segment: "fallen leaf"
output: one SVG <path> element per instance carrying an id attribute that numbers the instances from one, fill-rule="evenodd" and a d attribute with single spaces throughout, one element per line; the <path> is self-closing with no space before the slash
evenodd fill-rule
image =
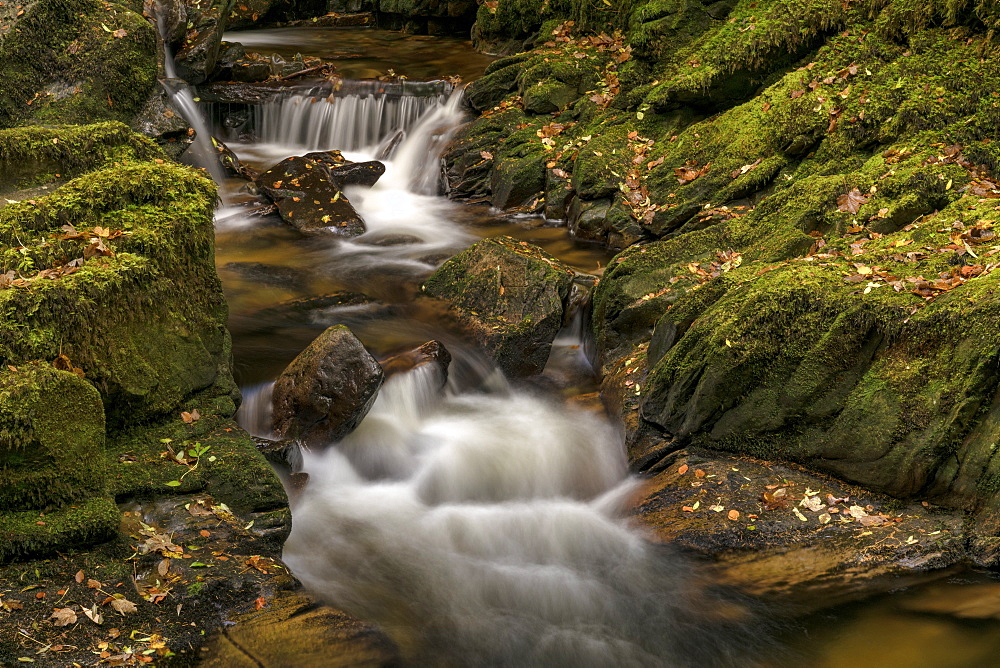
<path id="1" fill-rule="evenodd" d="M 101 625 L 104 620 L 103 616 L 98 610 L 98 606 L 95 602 L 92 607 L 88 609 L 85 607 L 82 609 L 84 614 L 96 624 Z"/>
<path id="2" fill-rule="evenodd" d="M 265 597 L 258 597 L 255 601 L 255 609 L 260 610 L 264 608 L 267 604 Z"/>
<path id="3" fill-rule="evenodd" d="M 75 575 L 74 578 L 77 583 L 82 583 L 84 579 L 85 575 L 83 570 L 79 570 Z"/>
<path id="4" fill-rule="evenodd" d="M 689 466 L 686 464 L 682 464 L 678 469 L 678 474 L 682 475 L 686 473 L 689 469 Z"/>
<path id="5" fill-rule="evenodd" d="M 136 605 L 127 599 L 122 597 L 123 598 L 114 598 L 111 602 L 111 606 L 118 612 L 123 615 L 137 612 L 137 608 Z"/>
<path id="6" fill-rule="evenodd" d="M 53 612 L 49 617 L 55 626 L 65 626 L 77 623 L 77 615 L 72 608 L 66 607 L 68 608 L 55 608 Z"/>
<path id="7" fill-rule="evenodd" d="M 103 587 L 103 583 L 100 582 L 94 579 L 87 579 L 87 587 L 91 589 L 99 589 Z"/>
<path id="8" fill-rule="evenodd" d="M 730 510 L 727 515 L 728 519 L 732 521 L 735 521 L 739 519 L 740 515 L 739 511 L 735 510 Z"/>
<path id="9" fill-rule="evenodd" d="M 115 38 L 119 38 L 119 39 L 124 37 L 128 34 L 126 30 L 121 28 L 118 29 L 112 32 L 112 34 Z"/>
<path id="10" fill-rule="evenodd" d="M 854 188 L 849 193 L 839 196 L 837 202 L 839 211 L 848 212 L 854 214 L 858 213 L 860 207 L 868 201 L 868 196 L 862 194 L 858 188 Z"/>

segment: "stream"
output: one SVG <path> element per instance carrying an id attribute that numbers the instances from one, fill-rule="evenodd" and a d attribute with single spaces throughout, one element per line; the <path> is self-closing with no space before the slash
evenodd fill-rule
<path id="1" fill-rule="evenodd" d="M 351 160 L 381 159 L 395 140 L 384 175 L 372 189 L 347 190 L 369 231 L 353 240 L 305 237 L 273 216 L 253 216 L 243 181 L 227 177 L 220 185 L 224 203 L 217 213 L 217 265 L 229 301 L 236 377 L 245 394 L 239 422 L 255 435 L 269 435 L 270 383 L 325 327 L 345 323 L 378 359 L 411 349 L 433 338 L 443 342 L 454 358 L 444 392 L 430 367 L 391 377 L 358 429 L 333 448 L 303 456 L 310 483 L 293 505 L 293 530 L 283 557 L 310 592 L 360 618 L 375 622 L 398 644 L 411 665 L 598 666 L 987 666 L 1000 648 L 1000 626 L 995 619 L 965 620 L 946 611 L 971 588 L 998 586 L 990 575 L 971 573 L 796 619 L 703 579 L 696 564 L 669 547 L 654 544 L 625 517 L 638 482 L 628 474 L 620 435 L 602 414 L 574 406 L 571 398 L 596 391 L 598 382 L 584 352 L 587 343 L 580 321 L 561 332 L 542 378 L 510 383 L 475 347 L 441 326 L 437 312 L 414 299 L 421 282 L 445 259 L 482 238 L 505 234 L 536 244 L 582 272 L 599 275 L 611 256 L 601 247 L 576 241 L 557 222 L 499 217 L 484 206 L 457 204 L 440 195 L 438 152 L 464 117 L 458 94 L 383 95 L 361 82 L 331 102 L 302 91 L 254 110 L 255 142 L 223 136 L 241 159 L 261 171 L 288 156 L 339 148 Z M 374 30 L 305 28 L 250 31 L 225 36 L 263 54 L 304 54 L 336 59 L 344 77 L 359 79 L 389 71 L 415 78 L 457 74 L 474 79 L 489 61 L 461 40 L 406 36 Z M 318 297 L 339 290 L 358 291 L 376 300 L 360 306 L 325 306 Z"/>

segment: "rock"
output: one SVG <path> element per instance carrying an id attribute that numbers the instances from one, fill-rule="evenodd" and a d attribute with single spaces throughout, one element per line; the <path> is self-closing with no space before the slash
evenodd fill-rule
<path id="1" fill-rule="evenodd" d="M 367 12 L 341 13 L 333 12 L 321 16 L 287 22 L 288 27 L 357 27 L 372 24 L 373 20 L 372 14 Z"/>
<path id="2" fill-rule="evenodd" d="M 322 160 L 295 156 L 279 163 L 257 178 L 256 186 L 266 195 L 274 201 L 283 220 L 306 234 L 331 234 L 341 236 L 358 236 L 366 231 L 364 222 L 334 179 L 329 162 L 332 158 Z"/>
<path id="3" fill-rule="evenodd" d="M 367 161 L 359 163 L 353 162 L 343 164 L 333 168 L 330 171 L 332 179 L 341 187 L 356 185 L 372 187 L 385 172 L 385 165 L 378 161 Z"/>
<path id="4" fill-rule="evenodd" d="M 100 394 L 84 379 L 68 371 L 59 371 L 46 364 L 21 364 L 17 369 L 4 367 L 0 379 L 0 508 L 0 562 L 100 542 L 111 538 L 117 529 L 118 513 L 107 491 L 107 469 L 104 450 L 105 420 Z M 45 511 L 45 520 L 39 525 L 39 511 Z"/>
<path id="5" fill-rule="evenodd" d="M 447 301 L 460 322 L 508 376 L 515 377 L 538 374 L 545 365 L 552 343 L 562 324 L 565 305 L 575 272 L 539 248 L 509 237 L 500 237 L 481 241 L 447 261 L 424 282 L 424 294 Z"/>
<path id="6" fill-rule="evenodd" d="M 54 173 L 77 177 L 43 198 L 3 207 L 2 224 L 5 234 L 18 236 L 20 245 L 31 248 L 48 248 L 54 236 L 67 234 L 63 225 L 79 225 L 81 231 L 107 224 L 116 236 L 102 242 L 106 251 L 87 251 L 91 243 L 87 233 L 58 242 L 64 250 L 43 264 L 58 270 L 50 279 L 31 271 L 24 271 L 25 289 L 0 290 L 0 360 L 15 366 L 32 359 L 54 360 L 63 353 L 101 393 L 109 425 L 114 426 L 170 415 L 184 401 L 201 393 L 231 403 L 238 394 L 229 369 L 228 335 L 225 331 L 226 305 L 213 260 L 215 184 L 188 168 L 167 161 L 152 142 L 113 122 L 85 127 L 33 128 L 0 131 L 0 174 L 17 174 L 22 185 L 45 183 Z M 53 261 L 80 258 L 79 266 L 68 266 Z M 32 331 L 40 334 L 26 338 L 21 332 Z M 2 238 L 4 243 L 13 244 L 14 236 Z M 170 286 L 161 277 L 171 275 Z"/>
<path id="7" fill-rule="evenodd" d="M 447 384 L 448 376 L 448 368 L 452 358 L 450 354 L 441 342 L 433 340 L 423 344 L 417 348 L 410 351 L 393 356 L 381 362 L 381 365 L 387 380 L 394 375 L 405 373 L 421 367 L 433 367 L 442 388 Z"/>
<path id="8" fill-rule="evenodd" d="M 5 83 L 0 90 L 0 128 L 29 124 L 51 125 L 115 120 L 127 123 L 140 111 L 156 85 L 157 53 L 155 30 L 145 18 L 121 4 L 105 6 L 90 0 L 39 0 L 31 3 L 4 4 L 0 11 L 0 78 Z M 102 23 L 111 29 L 101 30 Z"/>
<path id="9" fill-rule="evenodd" d="M 211 137 L 212 144 L 217 154 L 219 163 L 230 174 L 250 181 L 254 181 L 261 175 L 254 168 L 246 164 L 224 143 L 214 137 Z"/>
<path id="10" fill-rule="evenodd" d="M 671 454 L 640 494 L 634 512 L 636 520 L 662 541 L 682 545 L 715 559 L 710 569 L 722 582 L 736 584 L 749 593 L 774 601 L 814 609 L 898 588 L 901 582 L 932 578 L 931 572 L 960 562 L 965 556 L 961 514 L 931 511 L 916 503 L 904 503 L 785 465 L 717 454 L 693 448 Z"/>
<path id="11" fill-rule="evenodd" d="M 187 8 L 184 0 L 160 0 L 155 10 L 155 19 L 163 25 L 159 29 L 171 48 L 181 45 L 187 31 L 188 15 Z"/>
<path id="12" fill-rule="evenodd" d="M 337 609 L 318 604 L 312 597 L 300 592 L 283 592 L 260 611 L 247 614 L 236 620 L 236 624 L 221 631 L 211 642 L 198 664 L 207 668 L 238 668 L 254 666 L 312 666 L 318 668 L 376 668 L 399 665 L 400 659 L 398 651 L 390 639 L 374 626 L 356 619 Z"/>
<path id="13" fill-rule="evenodd" d="M 308 283 L 308 278 L 303 270 L 288 266 L 267 264 L 258 262 L 229 262 L 221 268 L 239 274 L 241 278 L 256 283 L 298 291 L 303 289 Z"/>
<path id="14" fill-rule="evenodd" d="M 188 7 L 188 23 L 191 27 L 185 35 L 184 41 L 174 55 L 178 75 L 190 84 L 197 85 L 211 78 L 215 70 L 222 47 L 222 36 L 227 28 L 228 17 L 225 13 L 231 4 L 222 0 L 213 0 L 207 7 Z"/>
<path id="15" fill-rule="evenodd" d="M 371 408 L 384 377 L 381 367 L 347 327 L 341 325 L 328 328 L 307 347 L 282 373 L 275 382 L 273 393 L 273 417 L 274 433 L 280 438 L 294 439 L 314 448 L 324 447 L 342 438 L 353 430 Z"/>

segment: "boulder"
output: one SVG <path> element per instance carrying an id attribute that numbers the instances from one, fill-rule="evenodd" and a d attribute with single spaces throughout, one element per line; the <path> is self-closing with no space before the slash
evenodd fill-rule
<path id="1" fill-rule="evenodd" d="M 433 340 L 423 344 L 417 348 L 391 357 L 383 361 L 381 365 L 387 379 L 397 374 L 405 373 L 421 367 L 433 367 L 439 380 L 441 388 L 448 383 L 448 369 L 452 356 L 441 342 Z"/>
<path id="2" fill-rule="evenodd" d="M 24 248 L 15 289 L 0 289 L 0 362 L 18 367 L 24 361 L 68 356 L 100 393 L 110 426 L 159 418 L 174 411 L 193 396 L 205 393 L 234 411 L 237 392 L 229 367 L 229 339 L 225 327 L 227 309 L 214 263 L 213 212 L 216 192 L 214 184 L 190 168 L 167 162 L 155 145 L 117 122 L 82 127 L 24 128 L 0 131 L 0 174 L 17 176 L 13 188 L 49 183 L 55 173 L 71 179 L 47 196 L 13 203 L 0 210 L 0 245 Z"/>
<path id="3" fill-rule="evenodd" d="M 260 191 L 274 201 L 283 220 L 306 234 L 331 234 L 341 236 L 358 236 L 366 231 L 363 219 L 354 209 L 342 188 L 348 185 L 361 184 L 372 185 L 384 171 L 384 165 L 378 162 L 352 163 L 343 158 L 339 151 L 328 151 L 287 158 L 259 176 L 255 182 Z"/>
<path id="4" fill-rule="evenodd" d="M 575 272 L 538 247 L 509 237 L 482 240 L 446 262 L 426 280 L 423 286 L 424 294 L 447 301 L 458 321 L 508 376 L 515 377 L 537 374 L 544 368 L 554 339 L 562 325 L 566 301 L 569 295 Z"/>
<path id="5" fill-rule="evenodd" d="M 341 325 L 328 328 L 307 347 L 282 373 L 275 382 L 273 393 L 273 430 L 278 438 L 295 439 L 310 447 L 322 447 L 339 440 L 352 431 L 365 416 L 373 404 L 384 377 L 382 368 L 347 327 Z"/>
<path id="6" fill-rule="evenodd" d="M 118 3 L 107 4 L 94 0 L 40 0 L 30 3 L 5 3 L 0 10 L 0 78 L 5 83 L 0 90 L 0 128 L 29 123 L 48 124 L 84 123 L 108 120 L 127 122 L 142 108 L 156 84 L 157 54 L 155 29 L 144 17 Z"/>
<path id="7" fill-rule="evenodd" d="M 226 13 L 231 4 L 223 0 L 214 0 L 205 7 L 192 3 L 187 10 L 189 28 L 180 47 L 174 55 L 178 75 L 192 85 L 197 85 L 210 79 L 217 65 L 222 48 L 222 36 L 227 28 L 228 17 Z"/>

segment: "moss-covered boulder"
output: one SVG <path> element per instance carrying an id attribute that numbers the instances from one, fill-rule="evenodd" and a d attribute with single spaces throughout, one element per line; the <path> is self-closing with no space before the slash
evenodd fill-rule
<path id="1" fill-rule="evenodd" d="M 539 248 L 510 237 L 500 237 L 481 241 L 447 261 L 424 282 L 424 294 L 446 301 L 460 324 L 476 340 L 499 367 L 511 378 L 541 373 L 548 358 L 552 342 L 563 323 L 563 317 L 575 272 Z"/>
<path id="2" fill-rule="evenodd" d="M 106 465 L 104 461 L 104 412 L 99 393 L 86 381 L 73 373 L 38 364 L 26 364 L 19 368 L 7 367 L 0 376 L 0 418 L 4 426 L 0 429 L 0 510 L 31 510 L 70 504 L 104 492 L 106 488 Z"/>
<path id="3" fill-rule="evenodd" d="M 155 146 L 130 134 L 122 147 L 101 149 L 88 158 L 55 147 L 87 146 L 86 129 L 50 130 L 53 149 L 44 153 L 39 167 L 72 173 L 80 163 L 92 163 L 95 170 L 71 180 L 46 197 L 19 201 L 0 210 L 1 260 L 7 275 L 0 297 L 0 360 L 13 366 L 27 360 L 55 360 L 60 354 L 69 358 L 101 392 L 110 425 L 166 415 L 196 393 L 207 391 L 231 411 L 236 390 L 229 371 L 229 341 L 224 326 L 227 311 L 213 263 L 214 243 L 212 220 L 215 192 L 213 184 L 193 170 L 157 158 L 97 164 L 99 155 L 113 161 L 131 154 L 156 155 Z M 127 130 L 104 125 L 88 129 L 106 138 Z M 47 172 L 21 177 L 25 183 L 48 178 Z"/>
<path id="4" fill-rule="evenodd" d="M 157 66 L 155 29 L 147 20 L 123 4 L 101 2 L 97 0 L 40 0 L 29 4 L 7 3 L 0 9 L 0 21 L 10 28 L 0 32 L 0 80 L 4 81 L 0 96 L 0 128 L 29 123 L 83 123 L 104 120 L 128 121 L 140 110 L 155 86 Z"/>

